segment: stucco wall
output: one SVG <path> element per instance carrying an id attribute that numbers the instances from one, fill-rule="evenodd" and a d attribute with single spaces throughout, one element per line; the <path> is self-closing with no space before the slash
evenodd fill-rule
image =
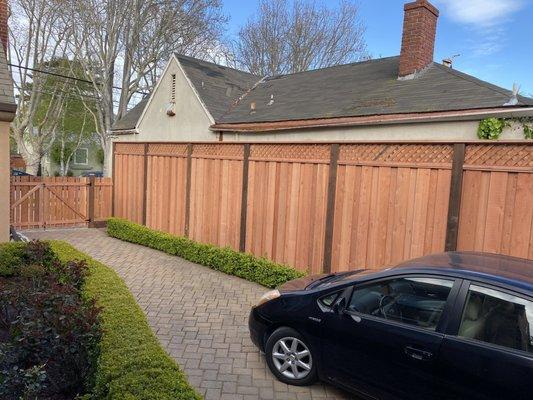
<path id="1" fill-rule="evenodd" d="M 460 121 L 458 122 L 441 122 L 371 126 L 314 129 L 287 131 L 279 131 L 275 133 L 224 133 L 224 141 L 342 141 L 346 140 L 355 141 L 360 140 L 364 141 L 405 140 L 476 140 L 479 121 Z M 523 139 L 522 133 L 515 129 L 506 129 L 501 137 L 502 140 Z"/>
<path id="2" fill-rule="evenodd" d="M 4 242 L 9 241 L 9 230 L 10 208 L 10 204 L 9 200 L 10 196 L 10 159 L 9 148 L 10 150 L 9 141 L 9 122 L 0 122 L 0 199 L 4 199 L 0 203 L 0 242 Z"/>
<path id="3" fill-rule="evenodd" d="M 168 67 L 150 101 L 144 117 L 140 122 L 138 135 L 129 135 L 128 140 L 145 141 L 172 141 L 211 140 L 215 135 L 208 129 L 212 122 L 188 81 L 176 60 L 172 57 Z M 173 74 L 176 74 L 176 95 L 175 116 L 171 117 L 167 116 L 167 110 L 171 97 L 171 82 Z"/>

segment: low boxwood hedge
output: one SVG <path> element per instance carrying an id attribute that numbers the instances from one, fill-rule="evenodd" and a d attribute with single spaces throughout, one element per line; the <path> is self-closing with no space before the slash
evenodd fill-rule
<path id="1" fill-rule="evenodd" d="M 83 288 L 83 295 L 90 299 L 95 299 L 97 306 L 101 307 L 100 321 L 103 332 L 94 382 L 94 392 L 83 399 L 152 400 L 189 400 L 201 398 L 188 383 L 184 374 L 172 359 L 165 352 L 152 332 L 142 311 L 123 281 L 114 271 L 64 242 L 52 241 L 51 248 L 61 261 L 84 260 L 90 269 Z"/>
<path id="2" fill-rule="evenodd" d="M 213 269 L 257 283 L 270 288 L 276 287 L 288 281 L 305 276 L 305 273 L 284 265 L 278 264 L 263 258 L 259 258 L 250 254 L 238 252 L 228 248 L 222 248 L 211 245 L 199 243 L 189 239 L 150 229 L 123 219 L 112 218 L 107 221 L 107 231 L 110 236 L 126 241 L 142 245 L 184 258 L 189 261 L 209 267 Z"/>

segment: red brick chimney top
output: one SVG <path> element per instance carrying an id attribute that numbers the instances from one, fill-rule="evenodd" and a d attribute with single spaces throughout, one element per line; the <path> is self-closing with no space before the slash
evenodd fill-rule
<path id="1" fill-rule="evenodd" d="M 9 9 L 8 0 L 0 0 L 0 41 L 7 55 L 8 45 L 8 27 Z"/>
<path id="2" fill-rule="evenodd" d="M 416 76 L 416 73 L 420 72 L 430 65 L 433 61 L 437 22 L 439 14 L 438 9 L 426 0 L 418 0 L 404 5 L 404 19 L 402 45 L 400 58 L 399 77 L 404 79 Z"/>

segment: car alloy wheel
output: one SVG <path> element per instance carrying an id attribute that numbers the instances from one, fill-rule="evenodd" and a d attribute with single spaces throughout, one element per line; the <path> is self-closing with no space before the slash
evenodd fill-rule
<path id="1" fill-rule="evenodd" d="M 279 373 L 290 379 L 300 380 L 306 378 L 309 374 L 312 368 L 312 358 L 311 353 L 306 345 L 300 340 L 294 337 L 285 337 L 278 340 L 274 345 L 272 351 L 272 361 Z"/>

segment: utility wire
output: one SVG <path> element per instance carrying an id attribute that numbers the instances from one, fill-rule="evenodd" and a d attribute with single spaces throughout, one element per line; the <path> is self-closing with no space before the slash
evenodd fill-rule
<path id="1" fill-rule="evenodd" d="M 93 82 L 91 81 L 66 75 L 41 70 L 33 68 L 23 66 L 10 63 L 8 63 L 9 66 L 17 68 L 41 73 L 72 80 L 86 83 L 93 84 Z M 137 90 L 133 93 L 138 93 L 144 95 L 149 95 L 149 93 L 138 90 Z M 114 86 L 111 88 L 118 90 L 122 90 L 122 88 L 120 87 Z"/>

